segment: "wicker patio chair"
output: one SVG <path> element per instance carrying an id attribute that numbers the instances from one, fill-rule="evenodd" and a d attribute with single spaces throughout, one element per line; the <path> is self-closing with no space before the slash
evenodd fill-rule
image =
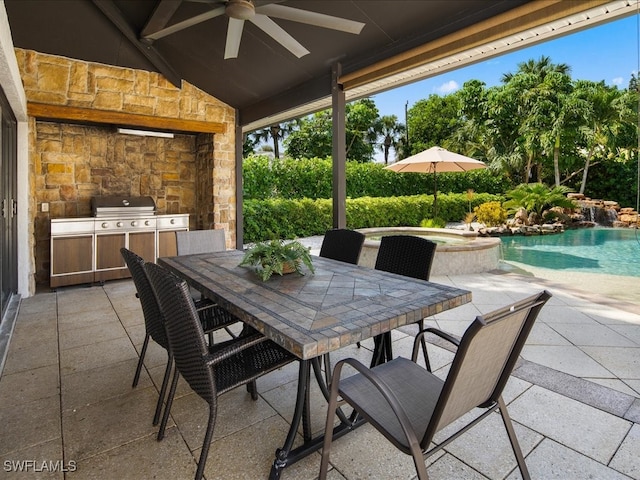
<path id="1" fill-rule="evenodd" d="M 436 250 L 437 244 L 425 238 L 407 235 L 393 235 L 382 237 L 375 265 L 375 269 L 423 280 L 429 280 L 432 265 Z M 373 338 L 376 345 L 375 351 L 379 355 L 374 355 L 371 366 L 379 363 L 383 348 L 387 351 L 383 352 L 387 359 L 392 359 L 392 351 L 390 334 L 386 333 Z M 421 342 L 427 369 L 430 369 L 425 341 L 423 337 Z M 424 318 L 416 322 L 421 331 L 424 327 Z"/>
<path id="2" fill-rule="evenodd" d="M 360 254 L 365 238 L 364 234 L 353 230 L 345 229 L 333 229 L 327 231 L 324 236 L 320 251 L 319 256 L 336 260 L 352 264 L 357 264 L 359 259 Z"/>
<path id="3" fill-rule="evenodd" d="M 329 258 L 351 264 L 357 265 L 365 238 L 365 235 L 354 230 L 346 229 L 331 229 L 325 233 L 319 254 L 320 257 Z M 329 384 L 331 369 L 331 363 L 329 353 L 324 355 L 326 379 Z M 359 341 L 357 346 L 360 347 Z"/>
<path id="4" fill-rule="evenodd" d="M 522 476 L 525 480 L 530 478 L 512 423 L 502 396 L 502 392 L 541 308 L 551 296 L 547 291 L 538 294 L 483 316 L 476 317 L 460 340 L 437 329 L 429 328 L 419 333 L 414 343 L 412 360 L 400 357 L 370 369 L 351 358 L 338 362 L 334 370 L 328 409 L 319 479 L 324 480 L 327 473 L 336 408 L 347 403 L 375 427 L 397 448 L 406 454 L 412 455 L 419 480 L 428 479 L 424 459 L 436 452 L 494 411 L 499 409 Z M 457 345 L 457 351 L 444 381 L 416 363 L 420 338 L 426 333 L 433 333 Z M 429 448 L 435 434 L 477 407 L 487 409 L 437 446 Z M 342 368 L 346 363 L 359 372 L 349 377 L 341 378 Z"/>
<path id="5" fill-rule="evenodd" d="M 179 373 L 196 393 L 209 404 L 209 417 L 195 479 L 202 479 L 215 424 L 217 409 L 217 397 L 235 387 L 253 382 L 259 377 L 291 362 L 296 359 L 294 355 L 252 329 L 245 329 L 238 338 L 212 345 L 206 344 L 202 327 L 197 315 L 196 309 L 186 283 L 165 269 L 155 264 L 147 263 L 145 268 L 163 314 L 169 345 L 175 360 L 174 374 L 158 438 L 162 438 L 174 396 Z"/>
<path id="6" fill-rule="evenodd" d="M 145 326 L 145 337 L 140 354 L 132 386 L 133 388 L 137 386 L 150 338 L 152 339 L 167 351 L 168 358 L 166 367 L 153 421 L 153 426 L 158 424 L 169 380 L 173 358 L 169 349 L 164 325 L 164 321 L 155 296 L 144 269 L 145 262 L 140 256 L 123 247 L 120 251 L 130 272 L 142 307 Z M 202 305 L 198 302 L 196 306 L 197 312 L 204 331 L 208 333 L 228 326 L 238 321 L 238 319 L 216 305 L 209 303 Z"/>

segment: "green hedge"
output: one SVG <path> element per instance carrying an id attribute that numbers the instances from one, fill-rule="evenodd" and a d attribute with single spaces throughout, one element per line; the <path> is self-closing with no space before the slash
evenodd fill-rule
<path id="1" fill-rule="evenodd" d="M 264 199 L 275 198 L 298 199 L 306 198 L 319 199 L 332 198 L 332 164 L 330 159 L 270 159 L 264 156 L 252 156 L 244 160 L 243 173 L 243 199 Z M 347 197 L 387 197 L 428 194 L 434 192 L 434 176 L 429 174 L 399 173 L 384 169 L 384 165 L 373 163 L 346 162 L 346 175 Z M 469 189 L 479 192 L 498 194 L 513 188 L 506 177 L 484 169 L 461 173 L 439 174 L 437 178 L 438 191 L 443 193 L 458 192 L 465 192 Z"/>
<path id="2" fill-rule="evenodd" d="M 244 200 L 244 242 L 249 243 L 276 238 L 289 239 L 323 234 L 332 227 L 332 199 L 309 199 L 293 200 L 283 199 L 251 200 Z M 418 226 L 421 220 L 433 217 L 433 195 L 414 195 L 384 198 L 366 197 L 347 199 L 346 208 L 347 226 L 354 229 L 372 227 Z M 503 196 L 488 194 L 475 194 L 470 202 L 466 194 L 438 194 L 438 217 L 451 222 L 461 221 L 466 214 L 476 206 L 489 201 L 504 201 Z"/>

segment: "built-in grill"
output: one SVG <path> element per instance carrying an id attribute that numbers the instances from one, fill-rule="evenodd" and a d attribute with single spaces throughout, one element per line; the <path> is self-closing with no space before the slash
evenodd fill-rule
<path id="1" fill-rule="evenodd" d="M 91 207 L 93 216 L 96 218 L 96 232 L 130 231 L 147 229 L 154 230 L 156 227 L 156 208 L 154 200 L 150 197 L 99 196 L 91 198 Z"/>
<path id="2" fill-rule="evenodd" d="M 91 198 L 91 205 L 92 215 L 97 218 L 110 217 L 139 217 L 155 215 L 156 211 L 156 206 L 153 198 L 148 196 L 134 197 L 112 196 L 99 196 Z"/>
<path id="3" fill-rule="evenodd" d="M 92 218 L 51 219 L 51 272 L 50 283 L 52 287 L 108 280 L 129 277 L 129 272 L 120 253 L 120 248 L 125 247 L 135 252 L 149 262 L 161 256 L 171 256 L 177 254 L 175 231 L 189 230 L 189 214 L 156 215 L 156 205 L 152 197 L 95 196 L 91 200 Z"/>

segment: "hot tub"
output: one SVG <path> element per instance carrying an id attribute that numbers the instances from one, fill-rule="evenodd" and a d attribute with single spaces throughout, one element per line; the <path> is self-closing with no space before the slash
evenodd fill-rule
<path id="1" fill-rule="evenodd" d="M 424 237 L 437 243 L 436 253 L 432 265 L 431 276 L 457 275 L 490 271 L 499 268 L 501 239 L 489 237 L 479 237 L 476 232 L 462 230 L 412 227 L 384 227 L 359 229 L 366 237 L 360 256 L 359 264 L 365 266 L 374 268 L 381 237 L 391 235 L 411 235 Z"/>

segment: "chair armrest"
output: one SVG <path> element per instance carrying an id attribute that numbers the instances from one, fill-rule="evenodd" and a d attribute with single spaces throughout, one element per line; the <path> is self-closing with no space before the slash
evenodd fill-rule
<path id="1" fill-rule="evenodd" d="M 444 339 L 457 346 L 461 343 L 459 338 L 436 328 L 429 327 L 419 332 L 416 337 L 416 341 L 426 333 L 431 333 L 436 335 Z"/>
<path id="2" fill-rule="evenodd" d="M 196 309 L 202 324 L 205 333 L 209 333 L 224 327 L 227 327 L 240 321 L 237 317 L 225 310 L 216 303 L 207 299 L 206 299 L 195 302 Z"/>
<path id="3" fill-rule="evenodd" d="M 235 355 L 241 351 L 266 341 L 270 341 L 268 338 L 261 334 L 257 333 L 249 336 L 241 337 L 217 345 L 219 348 L 214 347 L 214 351 L 205 356 L 205 361 L 209 366 L 213 366 L 230 357 Z"/>
<path id="4" fill-rule="evenodd" d="M 219 305 L 211 300 L 204 298 L 205 299 L 198 300 L 194 302 L 197 311 L 199 312 Z"/>

